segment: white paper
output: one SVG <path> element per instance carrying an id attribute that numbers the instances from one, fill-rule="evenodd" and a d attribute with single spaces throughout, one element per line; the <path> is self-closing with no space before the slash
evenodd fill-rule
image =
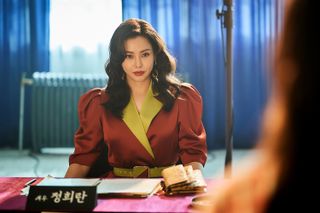
<path id="1" fill-rule="evenodd" d="M 92 186 L 97 185 L 100 181 L 100 179 L 98 178 L 89 178 L 91 179 L 85 178 L 44 178 L 41 182 L 36 185 L 39 186 Z"/>

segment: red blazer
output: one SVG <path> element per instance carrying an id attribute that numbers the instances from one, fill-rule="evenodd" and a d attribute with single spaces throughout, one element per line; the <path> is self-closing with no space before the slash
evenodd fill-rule
<path id="1" fill-rule="evenodd" d="M 202 122 L 202 100 L 198 91 L 191 84 L 182 84 L 180 96 L 177 98 L 171 111 L 167 112 L 161 109 L 152 121 L 147 132 L 147 136 L 154 154 L 155 158 L 153 159 L 126 125 L 123 120 L 113 116 L 110 111 L 106 111 L 103 105 L 108 99 L 108 95 L 104 89 L 94 89 L 89 91 L 80 98 L 78 108 L 80 126 L 75 135 L 74 139 L 75 149 L 74 153 L 70 155 L 69 164 L 75 163 L 90 166 L 95 162 L 98 157 L 103 151 L 101 144 L 105 143 L 107 147 L 107 162 L 111 167 L 130 168 L 137 166 L 159 167 L 168 166 L 181 162 L 185 164 L 192 162 L 199 162 L 205 164 L 207 157 L 206 134 Z M 105 174 L 110 178 L 114 174 Z"/>

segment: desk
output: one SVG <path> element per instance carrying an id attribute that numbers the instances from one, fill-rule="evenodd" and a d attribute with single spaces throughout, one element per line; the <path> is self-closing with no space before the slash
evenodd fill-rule
<path id="1" fill-rule="evenodd" d="M 136 199 L 124 198 L 99 198 L 97 204 L 97 205 L 93 211 L 96 212 L 187 212 L 189 211 L 188 207 L 191 201 L 194 196 L 190 195 L 176 196 L 171 197 L 162 195 L 158 196 L 157 195 L 146 198 Z M 0 211 L 21 211 L 25 210 L 25 208 L 27 197 L 20 195 L 20 191 L 23 187 L 26 182 L 33 178 L 7 177 L 0 177 Z M 214 180 L 210 180 L 210 186 L 215 185 L 222 181 Z"/>

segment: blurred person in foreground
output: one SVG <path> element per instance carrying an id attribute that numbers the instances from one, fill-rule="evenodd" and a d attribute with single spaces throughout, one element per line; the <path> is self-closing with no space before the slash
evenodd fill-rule
<path id="1" fill-rule="evenodd" d="M 316 202 L 312 201 L 315 194 L 310 190 L 315 189 L 318 181 L 315 177 L 315 149 L 312 145 L 320 141 L 315 138 L 316 128 L 316 112 L 320 109 L 316 95 L 316 84 L 320 84 L 316 75 L 316 59 L 316 44 L 320 38 L 314 24 L 315 6 L 311 0 L 287 0 L 286 5 L 284 26 L 275 55 L 275 67 L 272 74 L 273 78 L 271 95 L 265 111 L 261 134 L 257 149 L 257 156 L 251 160 L 250 165 L 242 168 L 239 174 L 235 174 L 230 181 L 225 181 L 223 185 L 217 189 L 211 191 L 210 204 L 206 211 L 223 213 L 242 212 L 246 213 L 257 212 L 311 212 L 307 209 L 317 209 Z"/>

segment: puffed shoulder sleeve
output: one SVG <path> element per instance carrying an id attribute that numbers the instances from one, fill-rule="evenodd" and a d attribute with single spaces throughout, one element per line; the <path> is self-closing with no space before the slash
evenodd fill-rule
<path id="1" fill-rule="evenodd" d="M 75 134 L 74 139 L 74 144 L 75 148 L 74 153 L 70 155 L 69 160 L 69 164 L 77 163 L 78 164 L 90 166 L 95 162 L 99 155 L 102 150 L 103 135 L 102 126 L 100 119 L 103 112 L 103 107 L 101 104 L 101 93 L 104 92 L 100 89 L 92 89 L 80 97 L 78 105 L 78 109 L 79 127 Z"/>
<path id="2" fill-rule="evenodd" d="M 179 138 L 180 158 L 183 164 L 187 164 L 191 162 L 198 162 L 204 165 L 207 159 L 207 155 L 206 134 L 202 121 L 202 107 L 203 109 L 202 99 L 200 94 L 195 87 L 189 84 L 183 84 L 181 88 L 181 93 L 177 100 L 179 109 L 178 121 L 179 125 Z"/>

